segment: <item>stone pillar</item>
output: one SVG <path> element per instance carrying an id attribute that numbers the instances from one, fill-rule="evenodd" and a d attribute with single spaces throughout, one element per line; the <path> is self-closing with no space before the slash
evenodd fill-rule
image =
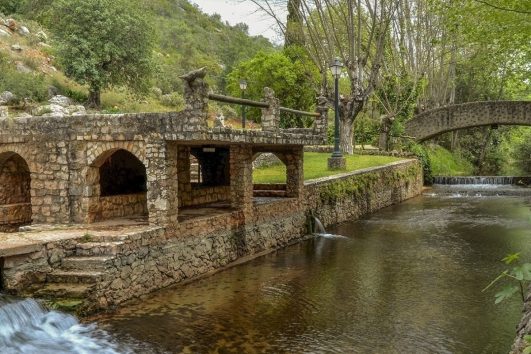
<path id="1" fill-rule="evenodd" d="M 315 119 L 314 126 L 314 130 L 315 134 L 321 135 L 325 138 L 327 138 L 328 124 L 328 110 L 329 110 L 327 98 L 323 95 L 320 95 L 317 99 L 317 106 L 316 111 L 321 115 Z"/>
<path id="2" fill-rule="evenodd" d="M 303 157 L 303 148 L 304 147 L 300 146 L 285 154 L 285 159 L 287 176 L 286 181 L 286 193 L 287 197 L 294 198 L 299 198 L 302 194 L 304 186 Z"/>
<path id="3" fill-rule="evenodd" d="M 246 214 L 252 212 L 253 185 L 252 178 L 252 160 L 253 156 L 251 147 L 244 145 L 231 145 L 230 150 L 230 177 L 231 199 L 231 206 L 236 209 L 243 210 Z"/>
<path id="4" fill-rule="evenodd" d="M 261 120 L 262 130 L 272 132 L 278 132 L 280 124 L 280 104 L 279 99 L 275 97 L 275 93 L 271 88 L 265 87 L 263 91 L 264 93 L 264 101 L 269 104 L 269 108 L 262 108 L 262 115 Z"/>
<path id="5" fill-rule="evenodd" d="M 208 85 L 204 80 L 206 73 L 206 68 L 202 68 L 179 77 L 184 81 L 184 94 L 186 118 L 187 121 L 185 125 L 189 130 L 194 130 L 207 129 L 208 103 L 208 99 L 209 89 Z"/>
<path id="6" fill-rule="evenodd" d="M 178 208 L 178 191 L 177 168 L 177 144 L 167 143 L 161 139 L 148 139 L 146 146 L 146 159 L 148 163 L 146 167 L 147 179 L 147 200 L 150 224 L 162 226 L 170 226 L 177 224 Z"/>
<path id="7" fill-rule="evenodd" d="M 178 185 L 179 203 L 179 207 L 190 205 L 191 201 L 191 168 L 190 147 L 184 146 L 178 146 L 178 156 L 177 160 L 178 170 Z"/>

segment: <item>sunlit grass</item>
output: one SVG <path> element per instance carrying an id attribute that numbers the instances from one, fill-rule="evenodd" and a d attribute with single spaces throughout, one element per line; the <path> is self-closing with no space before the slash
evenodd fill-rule
<path id="1" fill-rule="evenodd" d="M 400 158 L 385 156 L 355 155 L 347 155 L 347 167 L 346 171 L 331 171 L 327 169 L 327 161 L 331 154 L 327 153 L 322 153 L 306 152 L 304 155 L 304 174 L 305 180 L 309 180 L 333 175 L 344 172 L 353 171 L 365 168 L 379 166 L 401 160 Z M 273 166 L 255 169 L 253 173 L 253 183 L 286 183 L 286 168 L 284 164 Z"/>

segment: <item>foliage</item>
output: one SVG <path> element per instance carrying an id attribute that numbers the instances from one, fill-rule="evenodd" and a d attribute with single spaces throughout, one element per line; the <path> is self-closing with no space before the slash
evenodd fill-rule
<path id="1" fill-rule="evenodd" d="M 43 75 L 35 73 L 30 74 L 18 72 L 8 58 L 0 53 L 0 72 L 2 73 L 0 76 L 0 92 L 7 91 L 11 92 L 20 100 L 27 98 L 33 101 L 41 101 L 47 99 L 47 86 Z"/>
<path id="2" fill-rule="evenodd" d="M 315 96 L 313 88 L 318 78 L 318 72 L 302 57 L 295 57 L 294 50 L 290 48 L 289 52 L 260 52 L 251 59 L 240 63 L 227 77 L 228 82 L 227 91 L 234 96 L 240 96 L 241 92 L 239 85 L 240 79 L 244 79 L 248 82 L 246 97 L 256 100 L 262 100 L 264 87 L 271 87 L 275 92 L 275 96 L 280 99 L 282 106 L 302 110 L 311 110 L 315 100 Z M 304 127 L 304 121 L 299 117 L 291 115 L 284 115 L 281 119 L 281 127 Z M 261 114 L 259 109 L 251 109 L 247 108 L 247 116 L 256 122 L 260 121 Z M 288 54 L 296 59 L 291 59 Z"/>
<path id="3" fill-rule="evenodd" d="M 59 41 L 58 54 L 64 71 L 66 75 L 81 84 L 89 86 L 91 104 L 100 107 L 100 91 L 110 87 L 124 85 L 138 92 L 146 92 L 149 87 L 149 78 L 153 68 L 151 59 L 153 43 L 152 31 L 140 8 L 125 0 L 57 0 L 53 6 L 54 20 L 49 23 Z"/>
<path id="4" fill-rule="evenodd" d="M 431 163 L 430 156 L 426 149 L 423 145 L 411 142 L 407 150 L 414 154 L 420 161 L 423 169 L 423 173 L 424 185 L 433 185 L 433 175 Z"/>
<path id="5" fill-rule="evenodd" d="M 497 304 L 513 296 L 514 294 L 519 293 L 523 302 L 525 299 L 525 291 L 531 282 L 531 263 L 524 263 L 520 262 L 520 253 L 516 253 L 514 254 L 509 254 L 501 260 L 507 265 L 517 264 L 511 268 L 503 271 L 486 287 L 481 291 L 485 291 L 501 281 L 504 281 L 504 285 L 495 295 L 495 303 Z"/>
<path id="6" fill-rule="evenodd" d="M 331 171 L 327 169 L 327 161 L 330 156 L 330 153 L 322 153 L 306 152 L 304 155 L 304 174 L 305 180 L 309 180 L 338 174 L 338 171 Z M 371 167 L 380 166 L 400 160 L 399 158 L 386 156 L 352 155 L 348 155 L 346 169 L 347 172 Z M 253 183 L 283 183 L 285 180 L 285 174 L 286 172 L 285 165 L 276 165 L 253 170 Z M 340 173 L 346 172 L 342 170 Z"/>
<path id="7" fill-rule="evenodd" d="M 459 176 L 472 175 L 474 172 L 474 166 L 467 160 L 463 157 L 459 151 L 452 152 L 438 145 L 430 145 L 425 148 L 425 150 L 429 156 L 433 175 L 438 176 Z"/>

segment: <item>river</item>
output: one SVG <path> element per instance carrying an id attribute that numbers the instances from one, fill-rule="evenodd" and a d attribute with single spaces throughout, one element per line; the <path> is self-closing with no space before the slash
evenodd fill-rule
<path id="1" fill-rule="evenodd" d="M 382 210 L 361 220 L 343 223 L 329 228 L 328 232 L 346 237 L 316 237 L 192 283 L 169 288 L 127 305 L 114 313 L 94 319 L 106 337 L 119 352 L 155 353 L 255 353 L 506 353 L 510 349 L 521 314 L 521 301 L 516 297 L 500 305 L 494 305 L 494 290 L 485 292 L 480 291 L 506 267 L 499 260 L 509 253 L 521 252 L 522 257 L 531 260 L 531 194 L 516 196 L 518 189 L 510 189 L 507 196 L 487 196 L 487 194 L 504 194 L 490 188 L 486 191 L 435 189 L 431 193 Z"/>

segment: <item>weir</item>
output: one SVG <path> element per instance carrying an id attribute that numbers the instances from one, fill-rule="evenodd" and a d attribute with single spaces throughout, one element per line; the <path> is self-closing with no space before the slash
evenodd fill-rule
<path id="1" fill-rule="evenodd" d="M 440 185 L 520 185 L 522 186 L 531 185 L 531 176 L 522 177 L 520 176 L 433 176 L 433 184 Z"/>

